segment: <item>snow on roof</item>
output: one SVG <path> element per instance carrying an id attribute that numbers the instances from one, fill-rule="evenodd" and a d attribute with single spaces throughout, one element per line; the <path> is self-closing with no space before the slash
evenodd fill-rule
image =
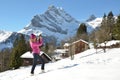
<path id="1" fill-rule="evenodd" d="M 76 41 L 71 44 L 70 43 L 66 43 L 62 46 L 69 46 L 78 42 L 81 41 L 87 44 L 90 44 L 88 42 L 82 39 L 80 39 Z"/>
<path id="2" fill-rule="evenodd" d="M 110 46 L 117 43 L 120 43 L 120 40 L 114 40 L 106 42 L 106 46 Z M 97 46 L 105 46 L 105 43 L 102 43 Z"/>
<path id="3" fill-rule="evenodd" d="M 69 46 L 70 44 L 71 43 L 66 43 L 62 46 Z"/>
<path id="4" fill-rule="evenodd" d="M 73 44 L 77 43 L 77 42 L 81 41 L 87 44 L 88 44 L 88 42 L 82 39 L 81 39 L 79 40 L 78 40 L 72 43 Z"/>
<path id="5" fill-rule="evenodd" d="M 21 54 L 21 58 L 33 58 L 33 56 L 31 52 L 29 51 L 27 52 L 22 55 Z"/>
<path id="6" fill-rule="evenodd" d="M 22 55 L 21 54 L 21 58 L 33 58 L 33 54 L 29 51 L 27 52 Z M 40 54 L 44 53 L 45 52 L 41 51 Z"/>
<path id="7" fill-rule="evenodd" d="M 66 53 L 67 50 L 68 52 L 68 49 L 57 49 L 53 51 L 56 53 Z"/>

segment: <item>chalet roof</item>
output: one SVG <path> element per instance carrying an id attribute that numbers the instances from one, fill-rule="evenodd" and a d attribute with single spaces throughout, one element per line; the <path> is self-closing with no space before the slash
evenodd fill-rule
<path id="1" fill-rule="evenodd" d="M 33 58 L 33 54 L 29 51 L 20 56 L 22 58 Z M 45 52 L 41 51 L 40 54 L 41 52 L 41 54 Z"/>
<path id="2" fill-rule="evenodd" d="M 57 49 L 53 51 L 56 53 L 60 53 L 61 54 L 66 53 L 67 50 L 68 52 L 68 49 Z"/>
<path id="3" fill-rule="evenodd" d="M 71 44 L 74 44 L 78 42 L 81 41 L 87 44 L 90 44 L 88 42 L 82 39 L 80 39 L 76 41 Z"/>
<path id="4" fill-rule="evenodd" d="M 29 51 L 27 52 L 22 55 L 21 54 L 21 58 L 33 58 L 33 56 L 31 52 Z"/>
<path id="5" fill-rule="evenodd" d="M 62 46 L 69 46 L 78 42 L 81 41 L 87 44 L 90 44 L 88 42 L 82 39 L 80 39 L 76 41 L 71 44 L 70 43 L 66 43 Z"/>

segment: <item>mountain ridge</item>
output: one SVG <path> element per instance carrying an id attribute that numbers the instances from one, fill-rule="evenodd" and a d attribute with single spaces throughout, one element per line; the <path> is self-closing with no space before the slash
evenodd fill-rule
<path id="1" fill-rule="evenodd" d="M 25 34 L 29 32 L 29 33 L 34 32 L 29 29 L 31 29 L 35 31 L 35 30 L 39 31 L 37 30 L 43 31 L 40 33 L 43 33 L 43 35 L 51 36 L 52 35 L 58 38 L 59 39 L 62 39 L 57 37 L 58 34 L 61 34 L 63 36 L 73 35 L 70 33 L 73 32 L 75 33 L 75 29 L 76 31 L 79 26 L 80 22 L 75 19 L 72 17 L 62 9 L 60 8 L 56 8 L 55 6 L 51 6 L 49 7 L 48 8 L 47 12 L 46 10 L 44 14 L 38 14 L 33 17 L 30 23 L 31 24 L 29 24 L 24 28 L 25 29 L 18 32 L 22 33 L 26 33 Z M 57 35 L 55 35 L 56 33 Z"/>
<path id="2" fill-rule="evenodd" d="M 32 33 L 36 34 L 37 35 L 42 34 L 45 39 L 46 43 L 48 41 L 52 41 L 54 40 L 59 42 L 64 39 L 64 40 L 70 37 L 71 37 L 76 34 L 76 32 L 80 24 L 80 21 L 78 21 L 70 15 L 64 11 L 64 9 L 60 7 L 56 7 L 52 5 L 53 6 L 49 6 L 47 10 L 42 14 L 38 14 L 33 17 L 28 25 L 19 31 L 18 32 L 14 32 L 8 33 L 8 31 L 6 31 L 2 33 L 2 31 L 0 31 L 1 33 L 0 32 L 0 37 L 2 37 L 4 38 L 1 39 L 0 42 L 0 50 L 1 50 L 6 47 L 11 46 L 12 48 L 12 43 L 13 45 L 15 39 L 17 38 L 14 38 L 19 36 L 19 34 L 23 34 L 27 36 L 28 36 Z M 85 23 L 87 26 L 87 31 L 90 32 L 95 29 L 96 26 L 97 28 L 99 24 L 100 26 L 101 19 L 100 21 L 99 19 L 100 22 L 99 22 L 96 20 L 97 18 L 96 19 L 92 21 L 86 22 Z M 7 33 L 5 34 L 4 35 L 6 35 L 5 39 L 4 37 L 3 37 L 3 33 Z M 7 43 L 8 45 L 4 44 Z M 4 47 L 2 46 L 3 44 L 4 46 Z M 98 22 L 97 24 L 95 23 Z M 93 25 L 94 27 L 92 27 Z M 97 25 L 94 25 L 95 24 Z"/>

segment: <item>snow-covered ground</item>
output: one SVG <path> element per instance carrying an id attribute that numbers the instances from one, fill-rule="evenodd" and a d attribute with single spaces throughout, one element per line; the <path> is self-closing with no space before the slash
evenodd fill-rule
<path id="1" fill-rule="evenodd" d="M 96 50 L 94 49 L 90 49 L 74 56 L 75 59 L 74 60 L 70 60 L 70 58 L 68 58 L 52 63 L 50 63 L 46 64 L 46 71 L 49 71 L 47 72 L 42 74 L 38 74 L 40 73 L 40 65 L 36 66 L 35 73 L 35 75 L 34 76 L 30 76 L 30 74 L 31 66 L 25 67 L 21 67 L 20 69 L 14 70 L 10 70 L 3 72 L 0 73 L 0 80 L 120 80 L 120 48 L 116 48 L 112 49 L 107 49 L 107 51 L 105 54 L 102 49 L 98 49 L 96 55 Z"/>

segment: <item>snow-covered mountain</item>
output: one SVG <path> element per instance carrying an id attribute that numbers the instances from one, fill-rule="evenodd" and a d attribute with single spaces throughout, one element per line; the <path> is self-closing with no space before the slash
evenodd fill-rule
<path id="1" fill-rule="evenodd" d="M 97 18 L 96 16 L 92 14 L 86 21 L 87 22 L 91 21 Z"/>
<path id="2" fill-rule="evenodd" d="M 12 41 L 9 40 L 9 37 L 14 33 L 12 32 L 4 31 L 0 30 L 0 50 L 5 49 L 3 48 L 8 48 L 12 47 Z"/>
<path id="3" fill-rule="evenodd" d="M 90 32 L 97 28 L 98 27 L 100 27 L 102 20 L 102 18 L 96 18 L 96 19 L 89 21 L 85 22 L 87 26 L 87 31 Z"/>
<path id="4" fill-rule="evenodd" d="M 13 47 L 13 44 L 16 38 L 19 37 L 20 37 L 21 33 L 13 32 L 0 30 L 0 51 L 5 49 L 8 48 L 9 48 L 9 49 Z M 27 36 L 26 37 L 27 39 Z"/>
<path id="5" fill-rule="evenodd" d="M 62 8 L 56 7 L 52 5 L 53 6 L 49 6 L 47 11 L 42 14 L 38 14 L 33 17 L 31 21 L 25 28 L 18 32 L 23 33 L 29 35 L 29 34 L 34 33 L 41 33 L 45 36 L 52 36 L 56 37 L 59 41 L 65 38 L 66 37 L 67 37 L 71 36 L 75 34 L 77 29 L 79 26 L 80 22 L 78 21 L 70 15 L 63 10 Z"/>
<path id="6" fill-rule="evenodd" d="M 78 21 L 69 14 L 63 9 L 59 7 L 56 7 L 52 5 L 53 6 L 49 6 L 47 10 L 42 14 L 38 14 L 34 16 L 28 25 L 19 31 L 17 32 L 0 31 L 0 50 L 5 49 L 3 48 L 8 48 L 12 47 L 12 45 L 14 41 L 19 34 L 20 33 L 27 35 L 31 35 L 29 34 L 34 33 L 37 35 L 39 35 L 41 32 L 43 36 L 45 39 L 43 40 L 47 41 L 51 41 L 55 40 L 55 41 L 57 40 L 58 42 L 64 39 L 66 39 L 74 35 L 76 32 L 80 24 L 80 21 Z M 91 18 L 89 21 L 85 22 L 87 26 L 87 31 L 89 32 L 93 31 L 96 27 L 99 27 L 102 20 L 102 18 L 94 18 L 93 20 L 93 17 L 91 21 Z"/>
<path id="7" fill-rule="evenodd" d="M 87 24 L 95 29 L 96 27 L 100 27 L 102 20 L 102 18 L 95 18 L 97 19 L 87 22 Z"/>
<path id="8" fill-rule="evenodd" d="M 74 56 L 74 60 L 70 60 L 70 58 L 68 58 L 52 63 L 48 63 L 45 65 L 45 69 L 46 73 L 40 74 L 38 74 L 42 71 L 40 71 L 41 65 L 37 65 L 35 69 L 35 74 L 34 76 L 30 76 L 30 71 L 32 66 L 24 67 L 19 68 L 21 69 L 11 70 L 10 70 L 3 72 L 0 73 L 0 80 L 119 80 L 120 78 L 120 48 L 108 49 L 107 49 L 106 53 L 101 49 L 97 49 L 97 53 L 98 52 L 96 55 L 96 49 L 92 48 Z"/>
<path id="9" fill-rule="evenodd" d="M 58 28 L 62 27 L 61 30 L 62 31 L 54 32 L 56 31 L 52 31 L 48 29 L 46 28 L 48 27 L 38 27 L 32 26 L 32 23 L 28 25 L 25 28 L 18 32 L 14 32 L 4 31 L 0 30 L 0 51 L 6 48 L 11 48 L 13 45 L 15 39 L 17 39 L 15 38 L 19 36 L 19 32 L 20 33 L 27 35 L 31 35 L 29 34 L 34 33 L 37 35 L 41 33 L 42 33 L 45 38 L 45 41 L 47 41 L 55 39 L 54 37 L 57 37 L 59 39 L 63 39 L 67 37 L 68 36 L 73 36 L 71 35 L 75 34 L 76 31 L 78 27 L 76 27 L 78 26 L 74 27 L 70 25 L 78 25 L 79 22 L 74 20 L 74 22 L 78 22 L 75 24 L 64 22 L 66 23 L 65 25 L 67 25 L 67 24 L 71 26 L 66 26 L 65 26 L 66 30 L 65 31 L 63 26 L 58 27 Z M 86 23 L 87 27 L 87 31 L 90 32 L 96 28 L 99 27 L 100 24 L 102 20 L 102 18 L 95 18 L 97 19 L 87 22 Z M 46 20 L 45 20 L 45 22 L 48 22 Z M 45 24 L 46 26 L 47 24 L 45 23 Z M 35 19 L 34 17 L 33 19 Z M 61 24 L 63 25 L 65 24 Z M 68 28 L 70 27 L 70 29 Z"/>
<path id="10" fill-rule="evenodd" d="M 90 32 L 96 29 L 97 27 L 98 29 L 101 25 L 102 19 L 104 18 L 100 17 L 95 18 L 93 15 L 94 18 L 90 19 L 92 18 L 89 19 L 85 22 L 87 26 L 87 31 Z M 117 16 L 114 16 L 115 21 L 117 18 Z"/>
<path id="11" fill-rule="evenodd" d="M 52 5 L 53 6 L 49 6 L 47 10 L 42 14 L 38 14 L 34 16 L 28 25 L 21 30 L 17 32 L 16 32 L 0 31 L 0 45 L 1 43 L 0 47 L 0 51 L 1 50 L 5 48 L 11 48 L 13 43 L 16 38 L 17 34 L 18 36 L 20 32 L 21 33 L 25 35 L 30 35 L 31 33 L 35 33 L 37 35 L 41 33 L 42 33 L 42 34 L 45 39 L 43 40 L 48 41 L 54 41 L 52 40 L 56 41 L 57 40 L 58 42 L 62 40 L 63 39 L 70 37 L 68 36 L 73 36 L 76 32 L 76 31 L 79 26 L 80 22 L 78 21 L 70 15 L 63 10 L 62 8 L 56 7 Z"/>
<path id="12" fill-rule="evenodd" d="M 6 40 L 6 38 L 7 40 L 10 35 L 11 37 L 12 32 L 4 31 L 0 30 L 0 42 L 2 42 Z"/>

